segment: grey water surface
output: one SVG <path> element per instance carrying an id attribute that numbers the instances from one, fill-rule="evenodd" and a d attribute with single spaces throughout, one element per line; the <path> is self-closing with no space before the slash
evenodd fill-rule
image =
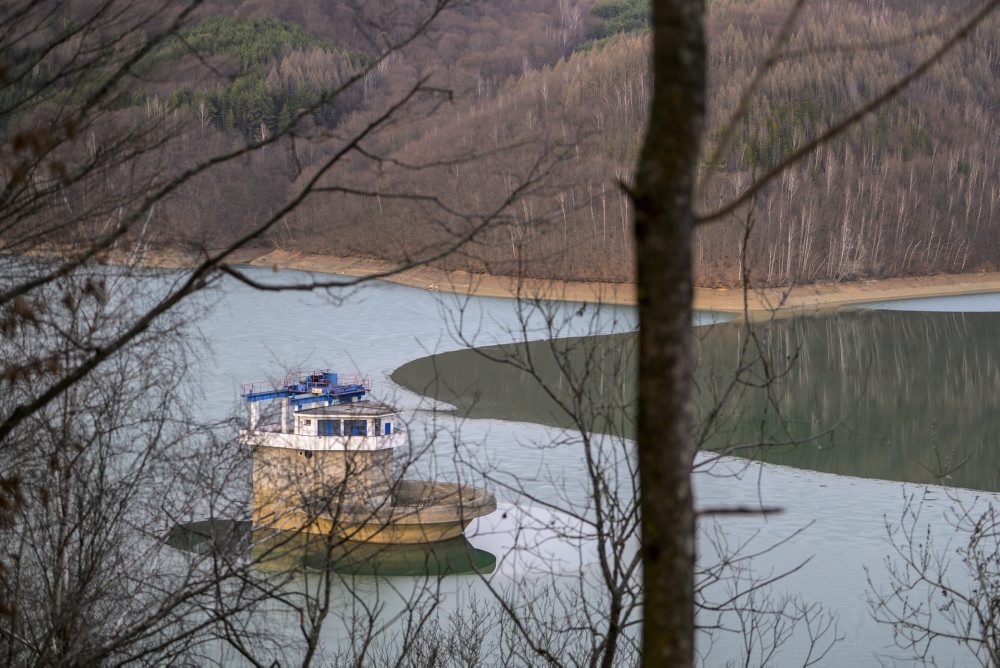
<path id="1" fill-rule="evenodd" d="M 992 503 L 996 489 L 995 442 L 998 348 L 992 333 L 1000 322 L 994 313 L 890 313 L 874 311 L 775 322 L 760 330 L 754 345 L 786 372 L 770 397 L 747 392 L 706 436 L 706 446 L 719 447 L 749 440 L 806 440 L 801 446 L 744 453 L 766 461 L 748 466 L 745 460 L 727 458 L 694 476 L 698 506 L 774 504 L 785 512 L 769 517 L 727 517 L 719 520 L 730 541 L 763 547 L 793 538 L 756 559 L 753 566 L 763 573 L 796 572 L 775 584 L 776 591 L 798 594 L 836 615 L 843 640 L 825 657 L 824 665 L 866 665 L 907 655 L 893 646 L 891 629 L 872 622 L 866 601 L 869 579 L 877 586 L 885 582 L 886 522 L 898 520 L 909 495 L 927 493 L 924 517 L 931 536 L 943 542 L 954 535 L 943 514 L 956 500 L 970 504 Z M 348 293 L 265 293 L 226 280 L 198 323 L 209 347 L 194 372 L 205 413 L 218 418 L 240 413 L 239 384 L 281 375 L 290 368 L 329 368 L 372 376 L 375 396 L 404 407 L 412 441 L 429 446 L 423 473 L 446 478 L 463 475 L 469 463 L 489 467 L 496 477 L 519 482 L 538 500 L 571 508 L 587 500 L 582 454 L 558 399 L 568 394 L 591 406 L 618 395 L 617 410 L 595 415 L 590 426 L 627 437 L 634 312 L 631 308 L 538 303 L 530 306 L 500 299 L 459 297 L 377 282 Z M 504 519 L 470 528 L 469 544 L 497 558 L 492 578 L 516 583 L 533 569 L 519 554 L 518 512 L 531 516 L 531 502 L 501 489 Z M 738 325 L 717 324 L 699 329 L 699 411 L 721 394 L 747 340 Z M 595 378 L 583 378 L 555 370 L 555 393 L 540 397 L 537 375 L 512 367 L 500 372 L 467 347 L 509 346 L 520 341 L 516 351 L 532 355 L 540 375 L 554 373 L 540 348 L 573 346 L 569 353 L 597 360 Z M 534 557 L 546 569 L 558 562 L 567 574 L 593 570 L 592 555 L 586 548 L 538 539 L 559 516 L 545 510 L 531 538 L 551 551 Z M 466 607 L 482 589 L 478 575 L 451 575 L 441 613 Z M 706 660 L 707 665 L 723 664 L 739 655 L 739 639 L 722 637 Z M 804 641 L 800 637 L 786 644 L 775 665 L 801 664 Z M 938 662 L 963 664 L 968 658 L 959 646 L 933 647 Z M 312 280 L 308 274 L 251 270 L 259 280 Z M 343 633 L 331 628 L 327 641 L 336 643 Z M 927 481 L 942 481 L 955 487 L 925 487 Z M 361 579 L 356 584 L 360 591 L 375 588 Z M 702 540 L 700 553 L 710 555 L 712 547 Z M 522 344 L 540 338 L 548 344 Z"/>
<path id="2" fill-rule="evenodd" d="M 737 444 L 739 456 L 804 469 L 861 477 L 1000 491 L 1000 448 L 996 447 L 1000 430 L 1000 312 L 909 312 L 893 308 L 784 319 L 754 325 L 750 331 L 737 322 L 706 327 L 699 333 L 696 407 L 705 450 L 722 451 Z M 458 413 L 471 417 L 532 422 L 566 428 L 574 427 L 574 406 L 589 416 L 592 429 L 633 437 L 636 376 L 636 335 L 628 333 L 448 352 L 411 361 L 398 369 L 391 378 L 404 387 L 454 405 Z M 613 397 L 622 410 L 607 416 L 599 408 Z M 736 384 L 734 369 L 744 369 Z"/>

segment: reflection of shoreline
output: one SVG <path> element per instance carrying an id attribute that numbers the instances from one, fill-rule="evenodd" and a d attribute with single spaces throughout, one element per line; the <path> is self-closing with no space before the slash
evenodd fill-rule
<path id="1" fill-rule="evenodd" d="M 279 573 L 329 571 L 347 575 L 396 576 L 433 576 L 475 574 L 488 575 L 496 569 L 497 557 L 488 551 L 474 547 L 464 536 L 435 543 L 392 545 L 346 541 L 330 536 L 265 529 L 252 529 L 249 521 L 217 520 L 205 520 L 175 526 L 168 535 L 167 544 L 177 549 L 205 556 L 213 553 L 250 555 L 259 570 Z"/>
<path id="2" fill-rule="evenodd" d="M 748 386 L 727 408 L 727 418 L 717 421 L 702 447 L 722 453 L 736 443 L 741 458 L 842 475 L 1000 492 L 1000 454 L 993 445 L 1000 426 L 994 398 L 1000 393 L 1000 353 L 995 334 L 1000 325 L 1000 313 L 905 312 L 863 309 L 824 316 L 780 319 L 754 327 L 757 344 L 770 369 L 782 369 L 767 389 Z M 468 418 L 525 422 L 567 429 L 578 427 L 560 408 L 577 395 L 617 407 L 611 412 L 598 403 L 585 417 L 588 431 L 634 439 L 634 424 L 627 409 L 635 403 L 636 336 L 628 333 L 486 348 L 488 355 L 466 350 L 451 351 L 409 362 L 392 372 L 391 379 L 405 389 L 456 406 L 456 413 Z M 696 415 L 705 416 L 732 383 L 732 370 L 743 366 L 754 380 L 765 376 L 761 364 L 743 357 L 744 327 L 719 324 L 698 337 Z M 589 379 L 581 388 L 561 381 L 569 376 Z M 535 378 L 554 393 L 527 390 Z M 527 377 L 520 364 L 530 358 L 534 377 Z M 513 358 L 517 364 L 496 363 L 495 358 Z M 619 422 L 608 422 L 608 414 L 622 416 Z M 1000 302 L 994 295 L 985 301 Z"/>
<path id="3" fill-rule="evenodd" d="M 944 274 L 803 285 L 792 288 L 766 288 L 749 291 L 747 308 L 757 314 L 776 312 L 798 312 L 875 302 L 930 297 L 941 297 L 1000 292 L 1000 271 L 971 274 Z M 635 305 L 634 284 L 542 279 L 524 279 L 519 281 L 514 277 L 442 270 L 431 267 L 418 267 L 384 279 L 398 284 L 435 291 L 483 297 L 515 298 L 519 295 L 561 301 Z M 268 268 L 286 269 L 358 277 L 370 276 L 393 270 L 395 264 L 381 260 L 310 254 L 285 250 L 243 249 L 233 255 L 232 263 Z M 728 312 L 743 312 L 743 295 L 740 289 L 694 287 L 695 309 Z M 178 250 L 147 250 L 142 262 L 145 266 L 176 269 L 190 266 L 202 256 Z M 58 249 L 39 251 L 33 255 L 61 255 Z M 116 261 L 113 256 L 104 259 L 112 264 Z"/>

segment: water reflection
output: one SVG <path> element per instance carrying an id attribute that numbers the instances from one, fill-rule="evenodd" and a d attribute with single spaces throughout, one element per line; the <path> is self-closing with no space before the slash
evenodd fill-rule
<path id="1" fill-rule="evenodd" d="M 635 394 L 635 335 L 630 333 L 593 337 L 581 337 L 484 347 L 476 350 L 460 350 L 417 359 L 402 366 L 391 374 L 392 380 L 407 389 L 451 404 L 459 415 L 472 418 L 517 420 L 564 428 L 575 428 L 580 418 L 591 432 L 632 435 Z"/>
<path id="2" fill-rule="evenodd" d="M 924 297 L 872 303 L 861 305 L 862 308 L 885 310 L 917 311 L 932 312 L 960 312 L 964 313 L 977 312 L 1000 312 L 1000 293 L 982 293 L 963 295 Z"/>
<path id="3" fill-rule="evenodd" d="M 496 569 L 497 558 L 492 553 L 475 547 L 463 536 L 443 542 L 409 545 L 383 545 L 338 540 L 327 536 L 252 528 L 249 521 L 211 519 L 174 526 L 166 541 L 174 548 L 201 555 L 220 554 L 249 556 L 262 571 L 286 573 L 330 570 L 345 575 L 400 576 L 428 576 L 474 574 L 488 575 Z"/>
<path id="4" fill-rule="evenodd" d="M 698 341 L 697 412 L 703 422 L 723 399 L 723 409 L 704 434 L 704 448 L 718 450 L 739 446 L 738 454 L 771 462 L 839 474 L 1000 491 L 1000 450 L 996 446 L 1000 415 L 995 405 L 1000 394 L 999 313 L 856 312 L 782 320 L 755 326 L 751 337 L 741 325 L 725 324 L 701 330 Z M 394 371 L 393 380 L 409 389 L 447 402 L 469 417 L 518 420 L 574 429 L 571 407 L 582 408 L 592 430 L 633 436 L 635 337 L 629 334 L 493 347 L 482 351 L 459 351 L 416 360 Z M 743 369 L 744 384 L 731 386 L 736 368 Z M 766 373 L 777 380 L 759 388 Z"/>

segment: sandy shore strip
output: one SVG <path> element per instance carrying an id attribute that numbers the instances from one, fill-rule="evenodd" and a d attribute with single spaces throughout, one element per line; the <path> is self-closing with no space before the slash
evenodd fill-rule
<path id="1" fill-rule="evenodd" d="M 1000 292 L 1000 272 L 964 273 L 865 280 L 835 283 L 818 283 L 788 288 L 773 288 L 750 290 L 747 297 L 748 309 L 753 315 L 775 312 L 802 312 L 852 306 L 857 304 L 934 297 L 945 297 Z M 695 288 L 695 308 L 729 312 L 742 311 L 743 298 L 741 290 Z"/>
<path id="2" fill-rule="evenodd" d="M 878 279 L 835 283 L 818 283 L 788 288 L 765 288 L 748 291 L 746 309 L 758 318 L 777 311 L 786 314 L 850 306 L 862 303 L 928 297 L 968 295 L 1000 291 L 1000 272 L 986 272 Z M 527 279 L 443 270 L 424 266 L 410 269 L 388 276 L 383 280 L 427 290 L 487 297 L 512 298 L 520 297 L 564 301 L 633 305 L 637 302 L 634 284 Z M 286 269 L 360 277 L 369 276 L 392 271 L 396 265 L 384 261 L 278 250 L 243 249 L 231 257 L 231 264 Z M 699 310 L 739 313 L 744 310 L 743 290 L 737 289 L 695 287 L 694 292 L 694 307 Z M 142 264 L 166 268 L 183 268 L 194 264 L 199 257 L 185 252 L 155 250 L 144 253 Z M 114 257 L 104 259 L 114 263 Z"/>
<path id="3" fill-rule="evenodd" d="M 924 297 L 965 295 L 1000 291 L 1000 272 L 894 278 L 836 283 L 819 283 L 791 288 L 769 288 L 748 291 L 747 309 L 757 315 L 778 311 L 803 311 L 853 305 L 861 303 Z M 397 283 L 429 290 L 492 297 L 513 298 L 519 296 L 565 301 L 598 302 L 629 305 L 636 304 L 635 284 L 626 284 L 528 279 L 444 271 L 430 267 L 419 267 L 402 272 L 385 279 Z M 394 265 L 374 260 L 317 255 L 285 251 L 274 251 L 251 259 L 245 264 L 355 276 L 366 276 L 391 270 Z M 744 308 L 743 291 L 738 289 L 695 287 L 695 309 L 728 312 L 742 312 Z"/>

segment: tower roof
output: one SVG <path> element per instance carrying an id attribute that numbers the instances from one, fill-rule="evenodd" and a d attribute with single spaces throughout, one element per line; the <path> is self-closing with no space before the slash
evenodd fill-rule
<path id="1" fill-rule="evenodd" d="M 368 400 L 354 402 L 299 410 L 296 415 L 304 415 L 314 417 L 349 417 L 378 417 L 399 414 L 398 410 L 390 405 Z"/>

